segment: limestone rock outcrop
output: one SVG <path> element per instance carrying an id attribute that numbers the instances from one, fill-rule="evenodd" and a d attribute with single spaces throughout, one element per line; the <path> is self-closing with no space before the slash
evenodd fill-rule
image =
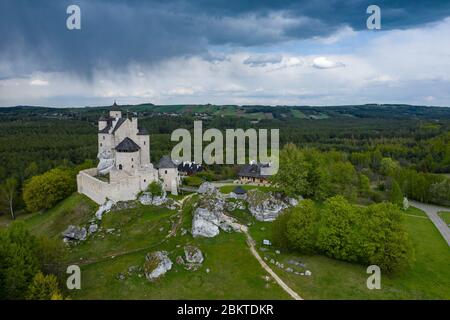
<path id="1" fill-rule="evenodd" d="M 105 213 L 109 212 L 112 208 L 114 204 L 115 203 L 111 200 L 107 200 L 104 204 L 101 205 L 95 214 L 96 218 L 99 220 L 101 220 L 104 213 Z"/>
<path id="2" fill-rule="evenodd" d="M 206 237 L 213 237 L 219 234 L 219 215 L 207 209 L 203 208 L 195 208 L 192 224 L 192 234 L 194 238 L 199 236 Z"/>
<path id="3" fill-rule="evenodd" d="M 173 210 L 176 209 L 175 203 L 174 203 L 173 199 L 167 197 L 167 196 L 166 192 L 162 193 L 164 194 L 160 196 L 153 195 L 149 192 L 144 192 L 140 197 L 139 195 L 138 201 L 143 205 L 147 205 L 164 206 L 169 209 Z"/>
<path id="4" fill-rule="evenodd" d="M 148 253 L 146 256 L 146 261 L 144 264 L 144 272 L 146 277 L 149 281 L 153 281 L 165 274 L 167 271 L 171 270 L 173 264 L 169 257 L 167 252 L 163 251 L 155 251 L 157 252 Z"/>
<path id="5" fill-rule="evenodd" d="M 200 263 L 202 263 L 204 259 L 203 255 L 201 251 L 198 247 L 192 246 L 185 246 L 184 248 L 185 258 L 188 263 L 202 264 Z"/>
<path id="6" fill-rule="evenodd" d="M 213 237 L 219 234 L 220 230 L 221 229 L 227 232 L 240 230 L 239 226 L 235 223 L 234 219 L 228 216 L 224 213 L 226 204 L 225 200 L 220 193 L 209 188 L 209 191 L 204 193 L 199 200 L 193 214 L 192 229 L 192 235 L 195 237 L 201 236 L 206 237 Z"/>
<path id="7" fill-rule="evenodd" d="M 201 184 L 197 192 L 200 194 L 213 194 L 218 192 L 217 188 L 211 183 L 209 182 L 205 182 Z"/>
<path id="8" fill-rule="evenodd" d="M 82 241 L 86 240 L 87 236 L 87 232 L 86 228 L 72 225 L 69 225 L 67 229 L 62 233 L 63 236 L 65 241 Z"/>
<path id="9" fill-rule="evenodd" d="M 275 220 L 282 211 L 287 208 L 291 206 L 296 206 L 299 201 L 293 198 L 282 198 L 281 196 L 268 192 L 268 193 L 257 190 L 250 190 L 247 196 L 248 208 L 250 212 L 257 220 L 262 221 L 271 221 Z"/>
<path id="10" fill-rule="evenodd" d="M 204 258 L 203 254 L 199 248 L 194 246 L 188 245 L 184 247 L 185 258 L 186 262 L 180 257 L 183 262 L 185 269 L 193 271 L 197 270 L 200 267 L 204 260 Z"/>

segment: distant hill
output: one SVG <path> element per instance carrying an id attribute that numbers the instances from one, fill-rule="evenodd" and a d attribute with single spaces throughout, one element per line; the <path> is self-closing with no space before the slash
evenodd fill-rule
<path id="1" fill-rule="evenodd" d="M 433 120 L 450 119 L 450 108 L 446 107 L 416 106 L 411 105 L 383 104 L 350 105 L 336 106 L 280 106 L 246 105 L 242 106 L 234 105 L 156 105 L 150 104 L 123 105 L 113 108 L 122 110 L 127 115 L 137 114 L 144 116 L 155 114 L 172 116 L 183 115 L 194 115 L 199 118 L 218 117 L 240 117 L 256 121 L 263 120 L 292 118 L 318 120 L 332 118 L 370 118 L 393 119 L 420 119 Z M 74 118 L 83 117 L 94 118 L 106 113 L 113 107 L 107 106 L 72 108 L 55 108 L 35 106 L 17 106 L 15 107 L 0 108 L 0 117 L 18 118 L 38 116 L 50 118 Z"/>

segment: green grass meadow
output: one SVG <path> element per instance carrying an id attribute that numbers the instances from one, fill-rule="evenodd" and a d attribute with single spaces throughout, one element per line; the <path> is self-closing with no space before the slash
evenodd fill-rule
<path id="1" fill-rule="evenodd" d="M 266 280 L 266 273 L 249 251 L 244 234 L 238 233 L 227 233 L 222 231 L 216 238 L 193 238 L 188 232 L 182 236 L 181 229 L 191 230 L 191 206 L 197 199 L 195 195 L 186 202 L 182 212 L 151 206 L 137 204 L 135 208 L 109 212 L 104 215 L 100 225 L 101 229 L 76 246 L 67 247 L 67 265 L 78 264 L 81 268 L 82 289 L 66 292 L 70 299 L 291 299 L 272 279 Z M 308 277 L 287 272 L 268 262 L 274 271 L 294 290 L 305 299 L 450 299 L 450 249 L 434 226 L 419 209 L 410 208 L 403 219 L 415 247 L 415 261 L 409 270 L 395 274 L 381 276 L 382 290 L 369 290 L 366 286 L 367 275 L 365 266 L 334 260 L 320 255 L 308 256 L 286 252 L 276 253 L 273 246 L 261 251 L 262 239 L 271 239 L 271 223 L 256 222 L 246 210 L 235 210 L 232 215 L 242 223 L 251 224 L 250 232 L 257 243 L 261 256 L 281 262 L 288 266 L 288 260 L 296 260 L 306 264 L 305 268 L 292 267 L 298 271 L 310 270 L 313 274 Z M 61 232 L 70 224 L 88 226 L 98 206 L 86 197 L 75 193 L 47 212 L 20 217 L 32 233 L 61 240 Z M 172 269 L 161 278 L 150 283 L 141 272 L 128 272 L 130 267 L 142 267 L 146 253 L 166 249 L 173 263 Z M 198 271 L 189 271 L 176 263 L 176 256 L 183 256 L 183 247 L 187 244 L 194 244 L 202 250 L 206 259 Z M 172 237 L 167 236 L 174 226 L 178 226 L 176 235 Z M 222 192 L 229 191 L 233 186 L 221 187 Z M 118 279 L 119 273 L 125 276 L 123 280 Z"/>

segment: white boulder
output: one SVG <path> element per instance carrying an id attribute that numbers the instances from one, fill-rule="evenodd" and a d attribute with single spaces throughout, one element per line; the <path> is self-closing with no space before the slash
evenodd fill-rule
<path id="1" fill-rule="evenodd" d="M 168 253 L 164 251 L 155 251 L 157 252 L 148 253 L 146 256 L 146 261 L 144 265 L 144 272 L 146 277 L 150 282 L 160 277 L 172 268 L 172 262 L 168 256 Z"/>
<path id="2" fill-rule="evenodd" d="M 98 229 L 98 225 L 96 224 L 91 224 L 88 229 L 89 234 L 95 233 Z"/>
<path id="3" fill-rule="evenodd" d="M 62 233 L 63 236 L 65 241 L 71 240 L 78 241 L 82 241 L 86 240 L 87 236 L 87 232 L 86 228 L 82 227 L 82 228 L 72 225 L 69 225 L 67 229 Z"/>
<path id="4" fill-rule="evenodd" d="M 107 200 L 103 205 L 101 205 L 95 214 L 96 218 L 99 220 L 101 220 L 104 213 L 105 213 L 109 212 L 114 204 L 115 203 L 111 200 Z"/>
<path id="5" fill-rule="evenodd" d="M 198 208 L 194 210 L 194 215 L 192 223 L 192 233 L 193 237 L 203 236 L 204 237 L 213 237 L 219 234 L 219 217 L 215 213 L 204 208 Z"/>
<path id="6" fill-rule="evenodd" d="M 197 264 L 201 264 L 204 260 L 203 254 L 199 248 L 194 246 L 185 246 L 184 248 L 185 258 L 188 263 Z"/>
<path id="7" fill-rule="evenodd" d="M 205 182 L 201 184 L 197 192 L 200 194 L 213 194 L 218 192 L 217 188 L 211 183 L 209 182 Z"/>

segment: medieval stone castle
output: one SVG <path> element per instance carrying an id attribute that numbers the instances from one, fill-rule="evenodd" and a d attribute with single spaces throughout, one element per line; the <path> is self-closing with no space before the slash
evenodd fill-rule
<path id="1" fill-rule="evenodd" d="M 138 127 L 138 120 L 135 116 L 130 119 L 122 117 L 121 111 L 110 111 L 109 116 L 100 118 L 98 122 L 98 155 L 99 163 L 97 167 L 81 171 L 77 177 L 78 192 L 84 194 L 99 204 L 103 204 L 106 200 L 119 201 L 135 200 L 139 192 L 145 191 L 150 183 L 154 181 L 160 182 L 165 190 L 177 195 L 180 179 L 177 166 L 168 156 L 164 156 L 155 167 L 150 161 L 150 136 L 145 130 Z M 113 107 L 118 106 L 114 103 Z"/>

